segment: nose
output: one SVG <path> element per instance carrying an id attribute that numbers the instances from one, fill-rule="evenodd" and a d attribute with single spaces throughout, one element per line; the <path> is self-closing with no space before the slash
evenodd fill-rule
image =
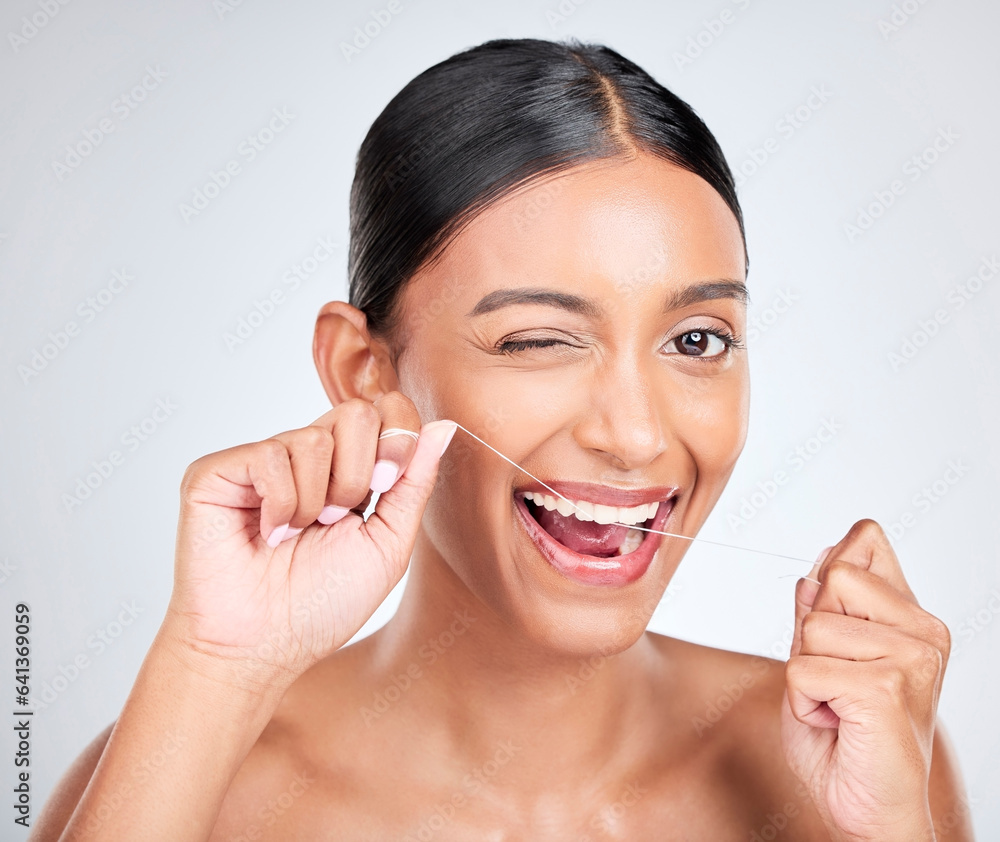
<path id="1" fill-rule="evenodd" d="M 632 356 L 624 356 L 612 365 L 603 366 L 595 375 L 589 395 L 590 405 L 574 429 L 574 438 L 581 447 L 602 455 L 611 466 L 624 471 L 645 468 L 668 447 L 669 429 L 656 393 L 648 364 Z"/>

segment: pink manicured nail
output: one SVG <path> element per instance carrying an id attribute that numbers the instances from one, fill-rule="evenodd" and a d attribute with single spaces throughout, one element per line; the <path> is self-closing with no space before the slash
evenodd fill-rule
<path id="1" fill-rule="evenodd" d="M 371 490 L 377 493 L 381 493 L 390 489 L 398 477 L 399 473 L 399 465 L 394 462 L 387 460 L 379 460 L 375 464 L 370 485 Z"/>
<path id="2" fill-rule="evenodd" d="M 281 539 L 281 543 L 301 533 L 304 528 L 287 528 L 285 533 Z"/>
<path id="3" fill-rule="evenodd" d="M 289 524 L 287 523 L 276 527 L 272 531 L 267 539 L 267 545 L 272 548 L 277 547 L 279 543 L 283 540 L 289 528 Z"/>
<path id="4" fill-rule="evenodd" d="M 349 508 L 332 505 L 327 505 L 322 510 L 317 519 L 319 523 L 326 525 L 331 525 L 337 522 L 347 515 L 350 510 Z"/>
<path id="5" fill-rule="evenodd" d="M 816 564 L 821 564 L 826 558 L 830 552 L 833 548 L 833 546 L 829 546 L 822 550 L 817 559 Z"/>
<path id="6" fill-rule="evenodd" d="M 447 449 L 451 442 L 457 429 L 457 425 L 454 425 L 443 442 L 441 450 L 441 457 Z"/>
<path id="7" fill-rule="evenodd" d="M 441 445 L 440 455 L 443 455 L 450 443 L 457 428 L 457 423 L 448 419 L 442 419 L 428 423 L 423 426 L 420 432 L 422 436 L 427 435 L 433 438 L 440 437 Z"/>

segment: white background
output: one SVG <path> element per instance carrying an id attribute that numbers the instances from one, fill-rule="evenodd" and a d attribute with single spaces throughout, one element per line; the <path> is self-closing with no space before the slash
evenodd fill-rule
<path id="1" fill-rule="evenodd" d="M 1000 724 L 996 716 L 1000 594 L 996 422 L 1000 401 L 996 338 L 1000 276 L 967 284 L 984 262 L 1000 256 L 997 5 L 984 0 L 810 3 L 770 0 L 659 3 L 640 0 L 476 3 L 453 0 L 399 0 L 399 13 L 349 61 L 342 48 L 384 3 L 244 1 L 240 6 L 193 0 L 137 9 L 124 2 L 69 2 L 31 36 L 23 17 L 47 20 L 38 3 L 16 0 L 0 10 L 0 277 L 0 387 L 3 391 L 0 560 L 6 634 L 1 634 L 4 671 L 12 667 L 13 605 L 31 604 L 34 694 L 39 701 L 32 744 L 35 813 L 72 757 L 118 713 L 161 618 L 170 593 L 178 482 L 187 464 L 203 454 L 308 423 L 328 408 L 309 354 L 314 318 L 323 301 L 346 297 L 348 194 L 357 149 L 373 118 L 416 73 L 462 49 L 495 37 L 576 37 L 613 46 L 693 105 L 715 133 L 740 180 L 750 254 L 751 315 L 763 329 L 751 339 L 753 419 L 744 455 L 702 536 L 722 542 L 811 559 L 863 516 L 897 526 L 895 544 L 910 583 L 925 607 L 949 623 L 956 643 L 940 708 L 959 751 L 980 839 L 1000 838 Z M 797 562 L 695 543 L 650 627 L 658 631 L 741 651 L 787 656 Z M 325 235 L 339 247 L 241 346 L 229 349 L 223 339 Z M 185 221 L 179 207 L 232 159 L 242 170 L 200 214 Z M 68 508 L 65 496 L 114 449 L 125 459 L 81 504 Z M 276 108 L 295 116 L 252 162 L 237 149 L 266 125 Z M 80 313 L 119 270 L 135 279 L 88 321 Z M 22 372 L 71 319 L 81 329 L 31 377 Z M 152 414 L 159 400 L 175 408 L 132 450 L 121 436 Z M 74 167 L 67 153 L 105 120 L 114 129 Z M 147 65 L 165 74 L 122 119 L 122 97 L 147 77 Z M 397 604 L 397 590 L 361 633 L 383 622 Z M 124 602 L 140 612 L 129 627 L 116 626 Z M 897 178 L 902 186 L 890 205 L 877 199 Z M 915 164 L 943 131 L 953 139 Z M 798 469 L 789 457 L 799 446 L 811 457 Z M 848 230 L 874 202 L 866 230 Z M 825 423 L 837 433 L 812 440 Z"/>

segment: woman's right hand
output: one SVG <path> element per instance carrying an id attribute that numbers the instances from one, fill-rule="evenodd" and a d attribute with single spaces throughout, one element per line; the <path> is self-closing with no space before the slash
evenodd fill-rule
<path id="1" fill-rule="evenodd" d="M 189 466 L 182 481 L 174 585 L 163 627 L 172 640 L 238 669 L 250 681 L 273 682 L 278 675 L 288 684 L 317 661 L 345 644 L 374 612 L 406 570 L 426 503 L 435 483 L 439 460 L 456 428 L 453 421 L 433 422 L 422 428 L 414 404 L 399 392 L 388 392 L 373 403 L 360 399 L 346 400 L 308 426 L 204 456 Z M 380 490 L 392 480 L 392 466 L 378 466 L 382 483 L 372 482 L 374 467 L 385 460 L 399 466 L 399 479 L 381 495 L 367 522 L 361 516 L 370 501 L 372 483 Z M 408 435 L 378 436 L 392 427 L 421 433 L 418 442 Z"/>

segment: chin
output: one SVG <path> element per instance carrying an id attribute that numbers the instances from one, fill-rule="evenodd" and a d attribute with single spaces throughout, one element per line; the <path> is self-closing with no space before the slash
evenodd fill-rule
<path id="1" fill-rule="evenodd" d="M 678 526 L 684 499 L 678 486 L 642 490 L 624 499 L 616 512 L 595 511 L 601 521 L 624 519 L 626 525 L 617 526 L 586 519 L 595 512 L 584 505 L 583 519 L 560 514 L 555 498 L 524 486 L 514 490 L 512 503 L 515 538 L 508 560 L 505 591 L 516 603 L 505 606 L 508 622 L 543 649 L 569 657 L 616 654 L 634 645 L 642 636 L 690 542 L 682 541 L 667 542 L 665 536 L 628 527 L 683 533 Z M 580 500 L 578 487 L 572 501 Z M 567 496 L 567 492 L 548 482 Z"/>
<path id="2" fill-rule="evenodd" d="M 530 650 L 566 658 L 586 658 L 598 653 L 609 655 L 628 649 L 642 637 L 690 543 L 686 540 L 672 540 L 650 529 L 687 535 L 681 523 L 687 519 L 690 496 L 678 484 L 624 488 L 547 478 L 541 481 L 580 507 L 578 511 L 534 482 L 512 488 L 508 510 L 485 522 L 485 529 L 455 529 L 453 511 L 475 509 L 477 501 L 465 497 L 461 504 L 445 495 L 431 498 L 424 531 L 440 561 L 452 574 L 445 580 L 472 594 L 523 642 L 530 642 Z"/>

